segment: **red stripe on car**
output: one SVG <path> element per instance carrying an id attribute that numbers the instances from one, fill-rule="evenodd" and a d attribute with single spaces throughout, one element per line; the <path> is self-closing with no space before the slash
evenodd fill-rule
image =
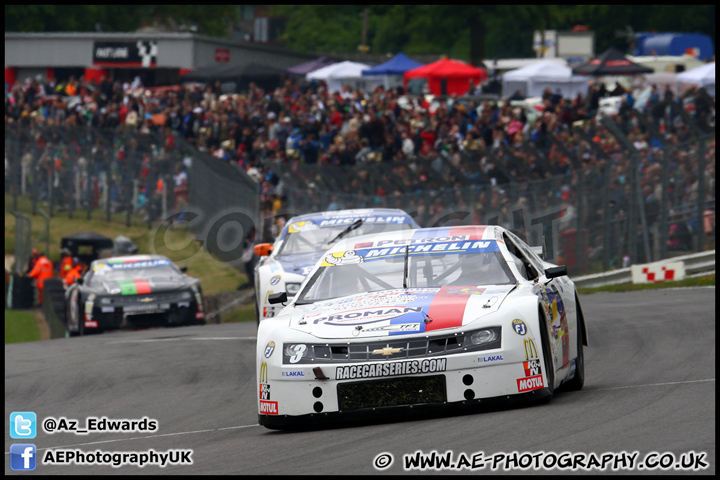
<path id="1" fill-rule="evenodd" d="M 137 293 L 138 294 L 148 294 L 152 292 L 152 290 L 148 281 L 144 279 L 134 279 L 133 281 L 136 287 Z"/>
<path id="2" fill-rule="evenodd" d="M 433 320 L 425 326 L 425 332 L 430 331 L 461 326 L 467 302 L 469 301 L 471 295 L 459 294 L 450 294 L 446 293 L 451 287 L 441 287 L 439 292 L 433 298 L 428 309 L 428 316 Z"/>

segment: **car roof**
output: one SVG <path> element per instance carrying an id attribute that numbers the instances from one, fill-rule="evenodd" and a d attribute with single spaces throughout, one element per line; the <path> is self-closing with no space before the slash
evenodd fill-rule
<path id="1" fill-rule="evenodd" d="M 410 230 L 400 230 L 360 236 L 342 240 L 333 246 L 332 250 L 337 252 L 351 250 L 358 248 L 368 248 L 374 246 L 381 246 L 385 243 L 378 242 L 391 242 L 386 245 L 399 240 L 408 240 L 420 242 L 429 242 L 434 241 L 441 242 L 467 240 L 497 240 L 502 238 L 502 233 L 506 230 L 502 227 L 493 225 L 488 226 L 480 225 L 460 226 L 425 228 Z"/>
<path id="2" fill-rule="evenodd" d="M 329 219 L 354 218 L 364 218 L 378 216 L 403 216 L 409 219 L 408 224 L 412 219 L 409 214 L 403 210 L 391 208 L 365 208 L 363 209 L 352 209 L 317 212 L 296 216 L 291 218 L 287 223 L 305 221 L 320 221 Z"/>
<path id="3" fill-rule="evenodd" d="M 370 219 L 374 219 L 373 223 L 404 224 L 411 225 L 414 229 L 419 226 L 412 217 L 405 210 L 390 208 L 365 208 L 363 209 L 352 209 L 318 212 L 296 216 L 291 218 L 285 225 L 282 231 L 278 237 L 278 240 L 282 240 L 289 234 L 291 225 L 303 225 L 308 222 L 322 227 L 333 226 L 334 224 L 343 225 L 349 225 L 353 221 L 360 218 L 370 221 Z"/>

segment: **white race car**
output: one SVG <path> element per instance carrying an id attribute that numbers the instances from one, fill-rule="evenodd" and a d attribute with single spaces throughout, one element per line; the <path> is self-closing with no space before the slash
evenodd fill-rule
<path id="1" fill-rule="evenodd" d="M 258 322 L 275 315 L 279 308 L 268 303 L 268 295 L 285 291 L 290 299 L 296 294 L 302 282 L 320 257 L 331 245 L 343 238 L 349 238 L 367 234 L 419 228 L 413 218 L 403 210 L 397 209 L 377 208 L 332 211 L 308 214 L 294 217 L 287 222 L 274 244 L 260 244 L 255 246 L 255 254 L 262 257 L 255 268 L 256 317 Z"/>
<path id="2" fill-rule="evenodd" d="M 308 426 L 327 421 L 398 415 L 404 413 L 513 400 L 549 399 L 558 387 L 579 390 L 584 384 L 583 345 L 587 345 L 585 323 L 573 282 L 567 277 L 566 268 L 543 261 L 534 250 L 506 229 L 496 226 L 458 226 L 393 232 L 342 240 L 328 250 L 313 268 L 297 295 L 273 318 L 261 322 L 257 336 L 258 409 L 260 425 L 278 429 Z M 270 295 L 270 303 L 288 303 L 285 292 Z"/>

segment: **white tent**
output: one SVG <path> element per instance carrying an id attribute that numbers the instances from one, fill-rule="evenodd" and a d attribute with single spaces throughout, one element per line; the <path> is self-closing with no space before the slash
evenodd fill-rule
<path id="1" fill-rule="evenodd" d="M 713 62 L 703 66 L 684 72 L 677 74 L 677 86 L 680 93 L 687 88 L 688 84 L 692 84 L 704 87 L 708 94 L 714 97 L 715 95 L 715 62 Z"/>
<path id="2" fill-rule="evenodd" d="M 526 97 L 537 97 L 542 96 L 545 89 L 549 87 L 553 94 L 559 89 L 564 98 L 574 98 L 580 92 L 583 96 L 587 95 L 590 77 L 578 75 L 574 75 L 571 68 L 561 65 L 554 61 L 547 60 L 534 63 L 526 67 L 506 72 L 502 77 L 503 89 L 503 95 L 509 97 L 517 90 Z"/>
<path id="3" fill-rule="evenodd" d="M 305 76 L 307 80 L 321 80 L 327 82 L 329 92 L 338 92 L 342 90 L 342 86 L 348 85 L 354 89 L 372 90 L 374 86 L 383 84 L 383 79 L 378 77 L 362 77 L 362 71 L 370 68 L 370 66 L 365 64 L 349 61 L 345 61 L 324 67 L 309 73 Z"/>

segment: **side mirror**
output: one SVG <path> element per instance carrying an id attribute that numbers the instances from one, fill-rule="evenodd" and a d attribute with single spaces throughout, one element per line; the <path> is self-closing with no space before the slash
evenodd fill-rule
<path id="1" fill-rule="evenodd" d="M 271 253 L 273 249 L 272 244 L 268 243 L 262 243 L 264 244 L 259 244 L 254 247 L 254 251 L 255 255 L 262 257 L 263 256 L 267 256 Z"/>
<path id="2" fill-rule="evenodd" d="M 187 266 L 181 266 L 180 269 L 181 272 L 183 273 L 187 272 L 188 268 Z"/>
<path id="3" fill-rule="evenodd" d="M 545 269 L 545 275 L 548 279 L 552 279 L 563 276 L 567 276 L 567 267 L 564 265 Z"/>
<path id="4" fill-rule="evenodd" d="M 287 292 L 280 292 L 278 293 L 274 293 L 269 295 L 268 298 L 268 303 L 272 304 L 276 304 L 281 303 L 283 304 L 287 302 Z"/>

